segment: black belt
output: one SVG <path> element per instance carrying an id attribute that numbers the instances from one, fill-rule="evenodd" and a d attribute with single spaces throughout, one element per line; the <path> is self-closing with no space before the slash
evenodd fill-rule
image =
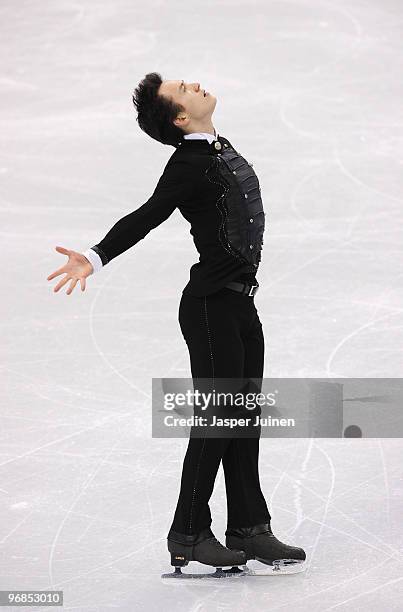
<path id="1" fill-rule="evenodd" d="M 244 295 L 252 297 L 255 295 L 259 287 L 259 284 L 255 284 L 251 285 L 250 283 L 244 282 L 235 281 L 231 281 L 224 286 L 228 288 L 234 290 L 243 294 Z"/>

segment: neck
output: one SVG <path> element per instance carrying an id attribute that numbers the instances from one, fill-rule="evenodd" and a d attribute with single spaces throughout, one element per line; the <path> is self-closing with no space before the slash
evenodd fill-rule
<path id="1" fill-rule="evenodd" d="M 202 132 L 200 133 L 208 133 L 214 136 L 216 135 L 216 133 L 215 129 L 211 120 L 210 121 L 203 123 L 198 124 L 194 124 L 186 130 L 186 134 Z"/>

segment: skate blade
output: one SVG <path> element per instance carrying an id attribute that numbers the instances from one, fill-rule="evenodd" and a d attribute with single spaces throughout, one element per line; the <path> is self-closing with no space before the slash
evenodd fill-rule
<path id="1" fill-rule="evenodd" d="M 198 581 L 203 580 L 211 580 L 236 578 L 247 575 L 247 573 L 244 568 L 240 568 L 235 566 L 227 569 L 217 568 L 214 572 L 198 573 L 183 572 L 180 568 L 175 568 L 174 572 L 162 574 L 161 576 L 162 580 L 171 582 L 173 578 L 180 581 L 185 580 L 194 580 Z"/>
<path id="2" fill-rule="evenodd" d="M 267 564 L 258 559 L 254 561 L 249 561 L 250 565 L 242 566 L 248 576 L 268 576 L 272 575 L 274 576 L 294 574 L 304 572 L 306 569 L 306 565 L 305 560 L 285 559 L 274 561 L 272 565 Z"/>

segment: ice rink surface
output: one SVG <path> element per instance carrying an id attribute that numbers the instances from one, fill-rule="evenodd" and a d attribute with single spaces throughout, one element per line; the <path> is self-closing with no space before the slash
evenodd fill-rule
<path id="1" fill-rule="evenodd" d="M 261 478 L 277 538 L 306 548 L 308 571 L 294 576 L 248 578 L 232 583 L 166 586 L 159 575 L 170 568 L 165 539 L 176 503 L 185 439 L 151 439 L 151 377 L 188 377 L 191 365 L 177 319 L 180 295 L 197 256 L 186 222 L 177 211 L 160 227 L 88 280 L 86 292 L 54 293 L 46 277 L 68 260 L 53 249 L 58 245 L 81 251 L 98 242 L 119 218 L 143 204 L 150 196 L 173 148 L 153 141 L 137 127 L 130 92 L 147 72 L 160 71 L 164 78 L 197 81 L 218 98 L 213 124 L 254 166 L 260 180 L 268 224 L 259 276 L 260 290 L 255 299 L 266 338 L 265 377 L 399 377 L 403 375 L 402 191 L 403 5 L 399 0 L 323 0 L 155 1 L 103 0 L 40 2 L 3 0 L 0 7 L 2 65 L 0 75 L 2 288 L 0 514 L 0 589 L 63 589 L 65 611 L 225 612 L 230 611 L 395 611 L 403 609 L 403 532 L 402 441 L 398 439 L 262 439 Z M 222 542 L 226 519 L 224 481 L 221 468 L 211 503 L 214 532 Z"/>

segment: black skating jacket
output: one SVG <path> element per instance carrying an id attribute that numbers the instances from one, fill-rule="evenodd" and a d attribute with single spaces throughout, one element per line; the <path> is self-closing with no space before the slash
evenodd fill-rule
<path id="1" fill-rule="evenodd" d="M 122 218 L 113 226 L 99 243 L 91 247 L 100 257 L 104 265 L 134 245 L 165 220 L 178 208 L 183 216 L 191 225 L 191 232 L 200 260 L 191 267 L 189 281 L 182 291 L 198 297 L 214 293 L 232 280 L 244 279 L 256 284 L 256 274 L 261 258 L 265 218 L 259 182 L 251 164 L 240 155 L 226 138 L 219 135 L 211 144 L 205 139 L 183 139 L 170 157 L 151 197 L 140 207 Z"/>

